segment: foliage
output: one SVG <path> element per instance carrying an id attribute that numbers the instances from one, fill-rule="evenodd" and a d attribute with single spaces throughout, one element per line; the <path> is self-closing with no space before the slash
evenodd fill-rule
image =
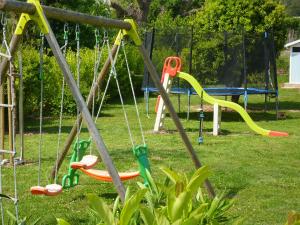
<path id="1" fill-rule="evenodd" d="M 278 58 L 276 62 L 277 62 L 277 66 L 279 73 L 279 74 L 284 75 L 288 74 L 289 72 L 289 58 L 288 53 L 287 55 L 284 51 L 283 54 L 281 54 Z"/>
<path id="2" fill-rule="evenodd" d="M 255 0 L 251 1 L 237 0 L 230 0 L 226 1 L 218 0 L 209 0 L 205 2 L 203 9 L 191 17 L 191 23 L 195 28 L 195 30 L 202 31 L 216 32 L 223 31 L 240 31 L 243 29 L 247 32 L 252 32 L 259 33 L 267 31 L 273 31 L 277 45 L 277 49 L 281 49 L 285 41 L 288 26 L 287 18 L 285 14 L 285 9 L 283 5 L 274 0 Z"/>
<path id="3" fill-rule="evenodd" d="M 31 46 L 24 46 L 23 50 L 23 66 L 24 88 L 24 96 L 26 96 L 24 105 L 25 115 L 38 115 L 39 111 L 40 93 L 39 66 L 39 53 Z M 60 108 L 62 81 L 62 73 L 51 52 L 47 49 L 48 53 L 44 55 L 44 62 L 43 66 L 44 76 L 44 102 L 43 106 L 45 116 L 54 115 L 58 115 Z M 80 58 L 81 62 L 80 71 L 80 89 L 85 99 L 89 92 L 93 80 L 94 72 L 94 49 L 82 48 L 80 51 Z M 131 91 L 128 79 L 126 64 L 122 51 L 120 48 L 120 54 L 116 64 L 116 68 L 118 75 L 118 79 L 121 85 L 122 94 L 125 96 L 131 96 Z M 134 75 L 142 73 L 141 60 L 139 57 L 132 57 L 137 54 L 137 49 L 131 46 L 126 46 L 126 52 L 128 57 L 130 69 L 135 72 L 132 72 L 134 83 L 136 86 L 137 92 L 141 81 L 140 77 Z M 71 94 L 70 90 L 67 86 L 65 89 L 64 108 L 64 115 L 76 114 L 76 105 Z M 69 49 L 66 58 L 74 75 L 76 73 L 76 53 Z M 114 80 L 112 79 L 110 88 L 107 93 L 109 97 L 114 98 L 118 96 Z M 101 64 L 98 71 L 98 73 L 107 57 L 107 51 L 104 47 Z M 97 103 L 99 104 L 101 97 Z"/>
<path id="4" fill-rule="evenodd" d="M 207 0 L 204 5 L 203 10 L 199 11 L 194 15 L 190 17 L 190 23 L 194 28 L 194 44 L 193 53 L 195 56 L 193 63 L 194 70 L 198 73 L 202 83 L 206 85 L 215 85 L 220 83 L 235 87 L 241 85 L 243 81 L 244 63 L 244 57 L 243 46 L 245 46 L 245 52 L 247 68 L 247 74 L 251 74 L 257 77 L 263 77 L 255 83 L 259 84 L 263 83 L 264 74 L 264 47 L 262 41 L 266 31 L 270 33 L 269 38 L 271 41 L 274 37 L 276 53 L 280 52 L 286 40 L 287 28 L 292 26 L 292 21 L 285 15 L 284 6 L 273 0 L 256 0 L 252 1 L 234 0 L 223 1 L 221 0 Z M 268 48 L 273 49 L 272 44 L 269 44 Z"/>
<path id="5" fill-rule="evenodd" d="M 163 172 L 168 176 L 164 184 L 155 183 L 149 173 L 150 187 L 148 188 L 141 183 L 139 183 L 140 190 L 131 195 L 129 189 L 126 194 L 124 205 L 120 204 L 119 198 L 116 199 L 112 209 L 100 198 L 93 194 L 88 195 L 89 204 L 94 214 L 98 216 L 101 221 L 97 224 L 110 225 L 134 225 L 132 224 L 159 225 L 163 224 L 168 225 L 219 224 L 231 224 L 234 220 L 228 214 L 228 210 L 233 206 L 233 201 L 225 199 L 224 195 L 218 196 L 212 199 L 205 198 L 199 187 L 203 185 L 209 174 L 208 167 L 202 167 L 196 171 L 189 180 L 185 174 L 180 173 L 164 168 Z M 65 221 L 61 220 L 60 225 L 66 225 Z"/>
<path id="6" fill-rule="evenodd" d="M 30 221 L 30 217 L 25 217 L 21 219 L 18 220 L 10 211 L 7 211 L 7 213 L 9 217 L 8 221 L 5 223 L 8 225 L 38 225 L 40 221 L 40 218 L 39 218 L 32 222 L 28 222 Z"/>
<path id="7" fill-rule="evenodd" d="M 223 194 L 212 199 L 204 197 L 200 188 L 209 175 L 209 171 L 207 167 L 202 167 L 195 172 L 189 180 L 185 174 L 176 172 L 167 168 L 162 169 L 167 176 L 167 178 L 163 184 L 156 183 L 150 178 L 150 188 L 148 193 L 146 193 L 146 199 L 147 205 L 141 208 L 141 216 L 145 224 L 151 224 L 155 225 L 164 224 L 210 224 L 231 224 L 234 220 L 229 216 L 227 211 L 233 206 L 233 200 L 227 200 Z M 140 188 L 144 186 L 139 183 Z"/>
<path id="8" fill-rule="evenodd" d="M 192 11 L 195 9 L 197 9 L 201 8 L 204 3 L 204 0 L 188 0 L 183 3 L 183 1 L 181 0 L 174 0 L 168 1 L 158 0 L 154 0 L 151 2 L 150 9 L 148 20 L 149 22 L 154 21 L 159 21 L 159 16 L 160 18 L 162 14 L 169 14 L 172 18 L 183 17 L 187 15 Z"/>
<path id="9" fill-rule="evenodd" d="M 285 6 L 286 4 L 286 10 L 289 15 L 294 16 L 300 16 L 300 2 L 297 0 L 281 0 L 281 1 Z"/>
<path id="10" fill-rule="evenodd" d="M 99 0 L 71 0 L 73 1 L 65 0 L 60 1 L 54 0 L 45 0 L 43 3 L 47 5 L 80 12 L 98 16 L 104 16 L 109 18 L 111 17 L 111 13 L 108 6 Z M 94 28 L 89 26 L 80 26 L 80 37 L 82 46 L 92 48 L 94 44 L 90 41 L 90 37 L 94 35 Z M 62 28 L 64 24 L 58 21 L 51 21 L 51 26 L 58 39 L 62 38 L 63 36 Z M 75 37 L 75 24 L 70 24 L 70 30 L 72 31 L 71 35 Z M 70 43 L 72 47 L 75 48 L 75 44 Z M 102 28 L 101 31 L 105 31 Z"/>
<path id="11" fill-rule="evenodd" d="M 284 6 L 280 4 L 273 0 L 256 0 L 252 1 L 234 0 L 223 1 L 221 0 L 209 0 L 205 2 L 203 10 L 197 12 L 192 21 L 193 25 L 198 28 L 202 30 L 209 31 L 228 31 L 239 30 L 243 28 L 247 31 L 259 32 L 263 32 L 271 29 L 278 30 L 282 30 L 285 23 L 284 21 L 286 17 L 284 13 Z"/>

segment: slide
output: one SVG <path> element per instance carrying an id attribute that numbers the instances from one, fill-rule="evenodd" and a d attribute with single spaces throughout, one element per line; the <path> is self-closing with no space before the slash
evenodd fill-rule
<path id="1" fill-rule="evenodd" d="M 223 107 L 231 108 L 232 109 L 238 112 L 250 128 L 257 133 L 266 136 L 288 136 L 288 133 L 284 132 L 274 131 L 264 129 L 260 127 L 253 121 L 249 115 L 244 109 L 244 108 L 237 104 L 232 102 L 217 99 L 207 94 L 202 87 L 194 77 L 186 73 L 182 72 L 177 72 L 177 76 L 185 80 L 190 84 L 200 97 L 202 92 L 203 100 L 206 102 L 212 104 L 217 104 Z"/>

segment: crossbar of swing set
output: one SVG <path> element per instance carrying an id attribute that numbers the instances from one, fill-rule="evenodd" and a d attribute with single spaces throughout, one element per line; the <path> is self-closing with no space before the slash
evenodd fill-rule
<path id="1" fill-rule="evenodd" d="M 71 22 L 75 23 L 86 24 L 97 27 L 101 27 L 110 28 L 130 30 L 131 28 L 131 24 L 122 20 L 111 19 L 99 16 L 93 16 L 83 13 L 76 12 L 74 11 L 61 9 L 48 6 L 42 6 L 43 10 L 47 18 L 58 20 L 64 22 Z M 36 11 L 36 7 L 33 4 L 29 3 L 10 0 L 0 0 L 0 10 L 9 11 L 13 11 L 16 13 L 25 13 L 33 15 Z"/>

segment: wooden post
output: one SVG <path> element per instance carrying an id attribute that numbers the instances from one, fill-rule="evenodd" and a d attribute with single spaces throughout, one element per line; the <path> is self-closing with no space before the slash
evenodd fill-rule
<path id="1" fill-rule="evenodd" d="M 171 116 L 184 143 L 188 152 L 189 153 L 196 168 L 200 168 L 202 165 L 184 129 L 175 110 L 167 93 L 161 83 L 159 77 L 153 64 L 144 46 L 140 45 L 142 46 L 139 46 L 139 50 L 148 69 L 150 75 L 155 85 L 158 89 L 162 99 L 163 99 L 165 105 L 169 111 Z M 213 188 L 209 180 L 206 180 L 205 183 L 208 193 L 211 197 L 215 196 L 215 193 Z"/>
<path id="2" fill-rule="evenodd" d="M 131 24 L 122 20 L 111 19 L 100 16 L 93 16 L 88 14 L 76 12 L 74 11 L 57 8 L 52 7 L 48 6 L 42 6 L 43 11 L 47 18 L 55 19 L 64 22 L 68 22 L 79 23 L 87 25 L 87 24 L 92 26 L 104 28 L 112 28 L 130 30 L 131 28 Z M 12 11 L 15 13 L 27 13 L 33 15 L 36 11 L 34 4 L 19 1 L 9 0 L 0 0 L 0 10 L 7 11 Z"/>
<path id="3" fill-rule="evenodd" d="M 64 159 L 68 152 L 72 143 L 75 138 L 77 134 L 78 128 L 77 130 L 77 125 L 82 123 L 82 114 L 80 114 L 74 123 L 74 124 L 70 133 L 69 134 L 59 155 L 58 160 L 54 165 L 51 171 L 50 178 L 53 180 L 55 177 L 56 171 L 58 172 Z M 101 88 L 104 80 L 109 70 L 111 63 L 111 61 L 109 57 L 108 57 L 97 78 L 96 83 L 95 81 L 96 84 L 91 87 L 87 100 L 86 99 L 87 107 L 89 108 L 91 107 L 93 100 L 93 96 L 95 96 L 99 88 L 100 90 Z M 112 58 L 114 58 L 117 51 L 118 46 L 114 45 L 111 50 Z"/>

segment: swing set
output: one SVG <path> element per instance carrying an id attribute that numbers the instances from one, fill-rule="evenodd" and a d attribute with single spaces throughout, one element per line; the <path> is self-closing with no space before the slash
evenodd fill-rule
<path id="1" fill-rule="evenodd" d="M 0 10 L 21 13 L 16 29 L 12 37 L 5 54 L 9 53 L 11 57 L 3 57 L 0 66 L 0 81 L 2 82 L 4 79 L 20 43 L 29 21 L 33 21 L 41 29 L 40 56 L 40 79 L 41 83 L 40 110 L 40 136 L 38 185 L 31 188 L 32 194 L 38 195 L 55 196 L 62 192 L 63 186 L 57 184 L 57 174 L 62 162 L 66 155 L 75 137 L 77 136 L 75 143 L 73 146 L 73 152 L 68 173 L 63 182 L 67 186 L 72 186 L 78 183 L 79 176 L 77 172 L 79 170 L 91 177 L 103 181 L 111 181 L 114 185 L 122 201 L 124 201 L 125 195 L 125 189 L 122 180 L 131 179 L 139 175 L 143 177 L 146 184 L 146 170 L 150 169 L 147 157 L 147 150 L 138 111 L 129 68 L 126 53 L 124 52 L 130 82 L 143 141 L 143 145 L 136 145 L 133 139 L 126 112 L 120 88 L 118 82 L 118 77 L 115 66 L 117 57 L 120 47 L 124 48 L 123 38 L 127 37 L 131 38 L 138 49 L 151 76 L 154 83 L 158 89 L 163 100 L 179 132 L 178 132 L 196 168 L 202 167 L 202 165 L 185 131 L 165 90 L 161 84 L 159 77 L 151 60 L 138 35 L 137 28 L 133 20 L 127 19 L 123 21 L 85 14 L 41 5 L 39 0 L 28 0 L 27 3 L 10 0 L 0 0 Z M 60 149 L 60 139 L 63 108 L 64 82 L 69 87 L 77 105 L 77 119 L 67 139 L 60 152 L 57 150 L 57 160 L 51 173 L 55 178 L 53 184 L 42 186 L 40 176 L 41 170 L 41 166 L 43 111 L 42 107 L 43 97 L 43 57 L 44 39 L 46 39 L 53 54 L 63 74 L 61 107 L 57 149 Z M 95 75 L 89 95 L 85 102 L 80 91 L 79 80 L 80 82 L 79 69 L 80 63 L 77 64 L 76 72 L 77 76 L 77 83 L 75 80 L 65 57 L 68 39 L 65 36 L 65 46 L 61 48 L 48 22 L 48 18 L 54 19 L 59 21 L 90 25 L 95 27 L 114 28 L 120 30 L 113 46 L 108 52 L 108 56 L 100 72 L 96 75 L 98 71 L 97 67 L 99 64 L 95 63 Z M 92 106 L 97 92 L 102 85 L 107 74 L 109 74 L 108 80 L 114 78 L 116 82 L 127 128 L 132 146 L 132 150 L 139 163 L 140 171 L 119 173 L 115 167 L 104 142 L 93 118 L 93 109 L 91 114 L 89 108 Z M 84 153 L 93 141 L 107 170 L 103 171 L 94 169 L 98 161 L 98 157 L 91 154 L 87 155 Z M 79 135 L 83 118 L 90 134 L 89 140 L 80 140 Z M 205 185 L 210 195 L 214 197 L 214 191 L 209 181 L 206 180 Z M 80 47 L 79 36 L 77 36 L 77 59 L 79 60 Z M 102 103 L 95 118 L 97 119 L 101 111 Z M 105 96 L 109 83 L 108 81 L 104 91 Z M 76 25 L 76 32 L 79 32 L 79 25 Z M 3 201 L 0 195 L 0 203 Z M 13 178 L 16 180 L 16 173 Z"/>

